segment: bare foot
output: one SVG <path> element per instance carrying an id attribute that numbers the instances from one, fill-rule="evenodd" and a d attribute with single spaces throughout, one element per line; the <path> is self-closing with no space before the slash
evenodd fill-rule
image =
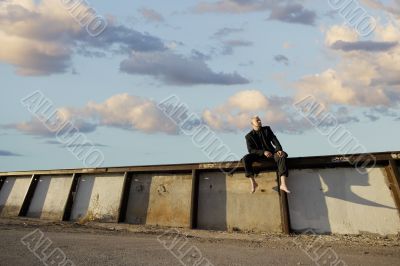
<path id="1" fill-rule="evenodd" d="M 252 185 L 252 188 L 251 193 L 254 193 L 256 189 L 258 186 L 258 185 L 255 181 Z"/>
<path id="2" fill-rule="evenodd" d="M 286 192 L 286 193 L 290 193 L 291 192 L 287 189 L 286 185 L 282 184 L 280 185 L 280 189 Z"/>

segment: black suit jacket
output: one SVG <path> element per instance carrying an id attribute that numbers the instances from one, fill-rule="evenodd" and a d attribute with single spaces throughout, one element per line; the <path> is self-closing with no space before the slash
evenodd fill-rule
<path id="1" fill-rule="evenodd" d="M 254 129 L 251 131 L 245 136 L 246 140 L 247 148 L 249 153 L 253 153 L 259 155 L 259 156 L 263 156 L 265 151 L 269 151 L 273 153 L 278 151 L 282 151 L 282 148 L 277 138 L 269 126 L 262 126 L 261 129 L 265 139 L 267 145 L 267 149 L 264 149 L 259 139 L 259 137 Z M 273 147 L 271 143 L 271 141 L 274 145 Z"/>

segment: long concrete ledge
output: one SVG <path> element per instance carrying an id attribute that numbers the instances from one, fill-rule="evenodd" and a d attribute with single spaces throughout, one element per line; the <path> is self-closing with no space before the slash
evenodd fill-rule
<path id="1" fill-rule="evenodd" d="M 359 234 L 365 232 L 383 235 L 400 233 L 400 174 L 400 151 L 365 154 L 353 154 L 288 158 L 289 172 L 288 185 L 293 193 L 289 194 L 280 192 L 275 163 L 271 158 L 262 163 L 254 164 L 261 172 L 256 178 L 259 186 L 255 194 L 249 194 L 250 182 L 244 175 L 243 164 L 239 161 L 218 163 L 206 162 L 202 163 L 89 168 L 0 172 L 0 217 L 23 216 L 54 220 L 75 221 L 96 221 L 222 230 L 248 230 L 256 232 L 302 232 L 310 229 L 317 233 Z"/>

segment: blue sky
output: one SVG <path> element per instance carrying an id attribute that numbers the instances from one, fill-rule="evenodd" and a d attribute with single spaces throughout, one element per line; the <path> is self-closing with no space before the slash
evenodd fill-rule
<path id="1" fill-rule="evenodd" d="M 76 2 L 82 12 L 90 8 L 107 23 L 106 29 L 97 36 L 91 36 L 84 25 L 80 25 L 76 15 L 59 1 L 3 0 L 0 4 L 0 75 L 2 83 L 0 130 L 0 171 L 85 167 L 84 163 L 65 147 L 69 143 L 62 143 L 20 101 L 37 91 L 52 103 L 52 107 L 64 115 L 104 156 L 103 166 L 205 162 L 214 161 L 157 108 L 157 103 L 174 94 L 188 106 L 188 112 L 198 114 L 200 125 L 207 126 L 223 144 L 240 158 L 247 152 L 244 136 L 250 129 L 249 119 L 257 113 L 265 125 L 270 125 L 290 157 L 335 154 L 341 154 L 341 150 L 323 135 L 294 108 L 293 104 L 309 95 L 339 122 L 331 128 L 342 127 L 361 145 L 353 152 L 373 152 L 400 150 L 397 137 L 399 131 L 400 71 L 400 5 L 395 1 L 362 0 L 341 2 L 354 4 L 348 8 L 359 8 L 374 26 L 369 35 L 363 34 L 359 24 L 350 22 L 343 7 L 331 5 L 338 1 L 288 0 L 145 1 L 96 1 Z"/>

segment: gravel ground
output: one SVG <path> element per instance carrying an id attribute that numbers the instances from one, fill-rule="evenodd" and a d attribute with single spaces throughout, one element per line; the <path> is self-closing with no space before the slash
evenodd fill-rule
<path id="1" fill-rule="evenodd" d="M 56 265 L 61 261 L 67 262 L 67 265 L 194 265 L 199 261 L 203 265 L 258 265 L 327 265 L 341 263 L 337 265 L 400 265 L 400 236 L 357 235 L 290 235 L 243 232 L 229 232 L 158 227 L 92 222 L 84 224 L 80 224 L 69 222 L 55 222 L 25 218 L 0 218 L 0 265 L 49 265 Z M 52 243 L 47 248 L 45 243 Z M 43 241 L 43 245 L 35 245 Z"/>

